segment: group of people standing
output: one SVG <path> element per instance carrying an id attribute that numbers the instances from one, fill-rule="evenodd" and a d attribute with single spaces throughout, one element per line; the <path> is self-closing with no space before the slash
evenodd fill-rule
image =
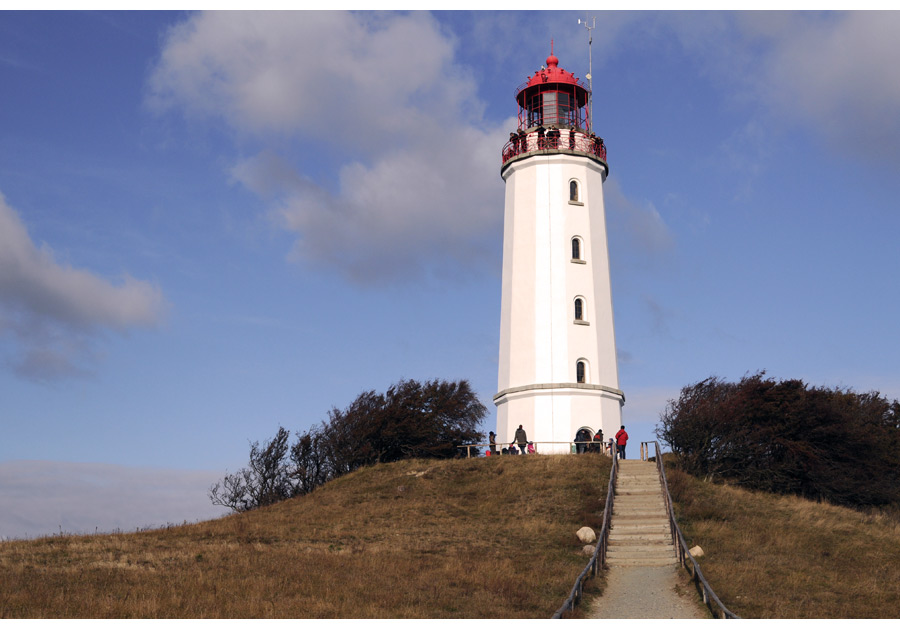
<path id="1" fill-rule="evenodd" d="M 606 450 L 602 430 L 591 436 L 587 429 L 582 429 L 577 433 L 575 444 L 577 453 L 590 452 L 597 452 L 601 453 Z M 502 454 L 532 454 L 536 452 L 533 442 L 528 441 L 523 425 L 519 425 L 515 433 L 513 441 L 508 447 L 502 448 Z M 614 447 L 619 459 L 626 459 L 625 452 L 628 436 L 623 424 L 614 437 L 609 439 L 609 453 L 612 454 Z M 489 434 L 489 447 L 488 456 L 497 455 L 496 435 L 492 430 Z"/>
<path id="2" fill-rule="evenodd" d="M 501 453 L 504 454 L 532 454 L 537 453 L 533 442 L 527 440 L 527 435 L 522 425 L 519 426 L 515 433 L 513 441 L 508 447 L 503 447 Z M 496 436 L 492 430 L 489 434 L 489 450 L 488 455 L 497 455 Z"/>

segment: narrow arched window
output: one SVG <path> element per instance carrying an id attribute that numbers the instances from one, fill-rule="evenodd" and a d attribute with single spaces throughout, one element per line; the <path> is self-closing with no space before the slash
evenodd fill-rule
<path id="1" fill-rule="evenodd" d="M 586 383 L 586 367 L 584 361 L 579 360 L 576 364 L 576 383 Z"/>
<path id="2" fill-rule="evenodd" d="M 581 253 L 581 240 L 577 237 L 572 238 L 572 260 L 582 260 Z"/>
<path id="3" fill-rule="evenodd" d="M 575 180 L 570 180 L 569 187 L 570 201 L 579 202 L 579 195 L 578 182 Z"/>
<path id="4" fill-rule="evenodd" d="M 582 298 L 576 298 L 574 302 L 575 320 L 583 320 L 583 314 L 584 307 L 583 309 L 584 303 Z"/>

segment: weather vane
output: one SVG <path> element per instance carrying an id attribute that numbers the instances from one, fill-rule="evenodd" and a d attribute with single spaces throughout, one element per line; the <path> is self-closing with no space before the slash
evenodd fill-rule
<path id="1" fill-rule="evenodd" d="M 583 26 L 588 30 L 589 36 L 589 70 L 586 76 L 589 84 L 589 131 L 592 131 L 593 121 L 592 100 L 592 31 L 596 26 L 596 18 L 592 16 L 590 25 L 588 24 L 587 15 L 583 21 L 579 17 L 578 24 Z"/>

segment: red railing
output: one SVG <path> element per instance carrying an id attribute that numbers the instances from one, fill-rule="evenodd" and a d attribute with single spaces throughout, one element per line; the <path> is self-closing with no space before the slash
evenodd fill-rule
<path id="1" fill-rule="evenodd" d="M 549 129 L 520 134 L 511 134 L 511 139 L 503 146 L 501 166 L 517 156 L 540 151 L 569 151 L 596 156 L 605 163 L 607 159 L 607 152 L 603 140 L 599 137 L 587 135 L 581 132 L 569 129 Z"/>

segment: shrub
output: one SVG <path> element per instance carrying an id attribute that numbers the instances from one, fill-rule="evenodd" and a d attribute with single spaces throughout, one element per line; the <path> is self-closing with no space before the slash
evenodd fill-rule
<path id="1" fill-rule="evenodd" d="M 297 435 L 298 441 L 289 447 L 287 430 L 280 428 L 275 438 L 261 445 L 257 442 L 252 443 L 249 466 L 213 485 L 208 493 L 212 502 L 239 511 L 245 511 L 309 492 L 331 479 L 346 474 L 364 466 L 410 458 L 449 458 L 457 455 L 457 445 L 484 439 L 484 435 L 476 429 L 487 412 L 466 380 L 455 382 L 435 380 L 422 383 L 412 380 L 402 380 L 381 394 L 372 391 L 362 392 L 345 410 L 331 409 L 328 421 Z"/>
<path id="2" fill-rule="evenodd" d="M 847 505 L 881 505 L 900 502 L 900 402 L 890 402 L 877 392 L 861 394 L 849 390 L 811 387 L 799 380 L 773 381 L 760 372 L 733 384 L 714 377 L 683 388 L 678 399 L 669 401 L 656 430 L 657 436 L 671 447 L 683 469 L 696 476 L 725 479 L 749 488 L 792 494 Z"/>

